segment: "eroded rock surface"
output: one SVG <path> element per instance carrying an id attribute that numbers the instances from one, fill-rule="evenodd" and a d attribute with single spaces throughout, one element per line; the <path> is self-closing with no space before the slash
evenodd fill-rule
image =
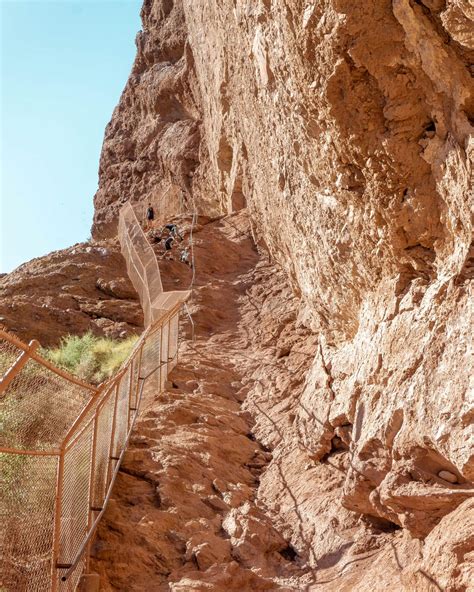
<path id="1" fill-rule="evenodd" d="M 191 208 L 212 216 L 249 207 L 253 236 L 284 269 L 297 299 L 296 316 L 317 335 L 310 354 L 314 357 L 301 389 L 280 384 L 264 391 L 269 405 L 256 407 L 251 396 L 246 403 L 256 421 L 258 439 L 281 450 L 282 470 L 267 469 L 259 490 L 271 506 L 276 489 L 292 475 L 293 455 L 304 454 L 320 469 L 336 463 L 340 515 L 359 516 L 387 530 L 400 528 L 412 539 L 422 541 L 473 495 L 472 329 L 473 229 L 473 14 L 468 1 L 388 0 L 303 2 L 224 0 L 219 3 L 151 0 L 144 2 L 136 63 L 124 94 L 105 136 L 95 227 L 97 237 L 112 232 L 117 206 L 128 197 L 117 180 L 126 175 L 135 201 L 153 199 L 161 212 Z M 297 530 L 292 512 L 275 511 L 296 547 L 310 545 L 313 565 L 332 560 L 332 510 L 326 515 L 319 504 Z M 147 150 L 160 157 L 144 182 L 126 172 L 140 164 L 147 136 Z M 323 487 L 321 499 L 305 481 L 299 485 L 310 507 L 318 501 L 331 507 Z M 109 159 L 110 144 L 126 145 L 132 139 L 126 158 Z M 167 187 L 179 187 L 180 203 L 162 194 Z M 267 385 L 269 370 L 262 366 L 258 379 Z M 172 127 L 172 150 L 163 143 Z M 160 131 L 146 134 L 153 121 Z M 172 153 L 172 165 L 164 161 Z"/>
<path id="2" fill-rule="evenodd" d="M 160 223 L 174 219 L 189 223 L 191 211 L 207 217 L 196 235 L 197 266 L 193 305 L 197 341 L 183 340 L 180 365 L 171 379 L 176 386 L 151 401 L 138 427 L 94 551 L 94 564 L 108 590 L 341 590 L 466 591 L 472 589 L 473 540 L 472 513 L 473 481 L 473 244 L 473 10 L 468 0 L 325 0 L 320 2 L 272 0 L 203 2 L 192 0 L 144 0 L 134 69 L 105 134 L 93 231 L 96 240 L 115 236 L 119 206 L 131 198 L 142 216 L 148 200 L 155 206 Z M 170 285 L 188 287 L 192 273 L 178 261 L 163 261 L 162 272 Z M 99 289 L 106 299 L 128 287 L 111 285 L 115 278 L 100 271 Z M 108 317 L 103 309 L 114 305 L 88 300 L 80 314 Z"/>
<path id="3" fill-rule="evenodd" d="M 92 243 L 81 243 L 33 260 L 20 266 L 12 272 L 0 278 L 0 322 L 24 340 L 37 339 L 45 346 L 54 346 L 67 334 L 81 334 L 91 331 L 95 334 L 118 338 L 143 331 L 143 314 L 135 291 L 127 276 L 125 264 L 116 239 Z"/>
<path id="4" fill-rule="evenodd" d="M 414 450 L 412 465 L 402 459 L 387 468 L 395 439 L 403 424 L 397 413 L 383 446 L 377 450 L 379 462 L 362 462 L 354 432 L 366 424 L 363 417 L 355 428 L 342 420 L 335 428 L 324 417 L 324 395 L 318 389 L 318 379 L 330 390 L 335 387 L 323 356 L 319 335 L 308 327 L 282 270 L 253 245 L 246 211 L 204 225 L 194 234 L 196 272 L 191 309 L 195 325 L 195 341 L 190 341 L 191 327 L 186 321 L 182 332 L 178 367 L 171 373 L 165 394 L 150 392 L 138 424 L 93 550 L 93 569 L 99 572 L 104 590 L 320 590 L 398 590 L 402 591 L 467 590 L 472 569 L 473 531 L 469 516 L 473 488 L 469 481 L 425 444 Z M 162 273 L 181 288 L 189 286 L 192 271 L 175 260 L 161 260 Z M 388 492 L 374 508 L 374 491 Z M 456 476 L 457 484 L 442 479 L 443 471 Z M 447 548 L 440 563 L 434 561 L 442 546 Z M 316 349 L 320 370 L 316 375 L 314 357 Z M 314 441 L 305 440 L 312 424 Z M 377 490 L 377 479 L 385 484 Z"/>

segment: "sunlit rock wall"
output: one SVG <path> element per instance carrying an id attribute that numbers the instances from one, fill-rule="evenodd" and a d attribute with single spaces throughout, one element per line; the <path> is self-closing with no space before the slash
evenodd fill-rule
<path id="1" fill-rule="evenodd" d="M 137 38 L 138 56 L 126 89 L 107 129 L 101 163 L 94 232 L 97 237 L 114 233 L 118 206 L 126 200 L 151 201 L 167 216 L 188 208 L 213 217 L 248 205 L 256 238 L 284 268 L 296 294 L 301 297 L 301 319 L 321 336 L 295 422 L 301 443 L 318 459 L 331 453 L 334 437 L 345 440 L 352 460 L 344 484 L 343 503 L 350 510 L 378 517 L 407 529 L 414 537 L 424 537 L 471 494 L 474 469 L 472 454 L 472 343 L 473 211 L 472 174 L 474 101 L 473 96 L 473 9 L 468 0 L 323 0 L 319 2 L 271 0 L 222 0 L 218 2 L 146 0 L 142 13 L 144 28 Z"/>

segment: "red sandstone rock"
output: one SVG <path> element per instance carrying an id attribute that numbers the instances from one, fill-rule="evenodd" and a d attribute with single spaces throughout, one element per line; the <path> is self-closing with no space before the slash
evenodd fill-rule
<path id="1" fill-rule="evenodd" d="M 177 217 L 189 227 L 190 211 L 208 216 L 195 233 L 196 277 L 191 308 L 194 314 L 196 342 L 183 339 L 179 363 L 164 394 L 150 397 L 125 460 L 112 500 L 94 546 L 93 566 L 101 575 L 104 590 L 255 590 L 396 591 L 470 590 L 474 548 L 471 513 L 474 471 L 470 382 L 473 371 L 472 124 L 472 11 L 467 0 L 392 0 L 304 2 L 222 0 L 218 3 L 183 0 L 145 0 L 142 11 L 143 31 L 137 36 L 137 58 L 125 90 L 105 134 L 93 231 L 95 238 L 114 237 L 119 206 L 130 198 L 142 209 L 151 199 L 161 223 Z M 31 318 L 20 331 L 33 337 L 56 326 L 54 337 L 70 325 L 82 330 L 94 323 L 102 329 L 118 319 L 139 322 L 132 306 L 118 307 L 112 299 L 128 292 L 98 265 L 91 293 L 54 294 L 56 317 L 48 315 L 33 334 Z M 175 260 L 161 262 L 164 279 L 177 287 L 190 285 L 192 271 Z M 11 325 L 27 310 L 40 314 L 26 294 L 31 287 L 23 277 L 16 288 L 18 307 L 8 319 Z M 211 219 L 245 207 L 249 210 L 207 223 Z M 78 270 L 66 266 L 62 273 L 67 282 Z M 81 314 L 61 315 L 76 303 Z M 45 288 L 35 279 L 34 291 Z M 106 299 L 97 303 L 97 289 Z"/>
<path id="2" fill-rule="evenodd" d="M 29 261 L 0 279 L 0 322 L 24 340 L 37 339 L 45 346 L 57 345 L 60 339 L 69 333 L 80 334 L 91 331 L 95 334 L 117 338 L 142 331 L 143 315 L 135 292 L 126 274 L 125 265 L 116 241 L 103 241 L 98 243 L 84 243 Z"/>

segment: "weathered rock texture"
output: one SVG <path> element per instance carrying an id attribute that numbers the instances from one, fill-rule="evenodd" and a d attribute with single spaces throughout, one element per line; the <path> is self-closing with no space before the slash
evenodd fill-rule
<path id="1" fill-rule="evenodd" d="M 95 197 L 94 237 L 110 237 L 116 234 L 118 210 L 126 200 L 151 202 L 162 217 L 186 210 L 194 172 L 199 161 L 200 123 L 199 102 L 195 95 L 199 85 L 195 79 L 192 55 L 188 48 L 182 7 L 171 2 L 145 2 L 142 10 L 143 28 L 136 40 L 138 50 L 132 73 L 111 121 L 106 129 L 99 170 L 99 189 Z"/>
<path id="2" fill-rule="evenodd" d="M 113 497 L 94 546 L 92 568 L 100 574 L 103 590 L 244 591 L 258 590 L 399 591 L 468 590 L 473 574 L 474 531 L 472 527 L 472 487 L 449 462 L 439 461 L 432 448 L 422 444 L 414 453 L 412 466 L 401 460 L 389 474 L 398 488 L 396 501 L 409 517 L 400 529 L 397 516 L 388 518 L 364 507 L 366 491 L 359 486 L 365 483 L 367 488 L 394 448 L 384 442 L 366 465 L 361 462 L 354 431 L 363 427 L 375 430 L 385 419 L 362 418 L 355 428 L 345 424 L 333 429 L 329 451 L 319 458 L 316 452 L 324 437 L 307 445 L 301 432 L 312 424 L 316 436 L 324 404 L 324 392 L 317 401 L 315 391 L 314 351 L 320 349 L 320 336 L 304 326 L 298 318 L 299 300 L 293 295 L 283 272 L 254 247 L 245 210 L 198 228 L 194 236 L 196 272 L 191 310 L 195 326 L 195 341 L 190 341 L 191 327 L 186 323 L 180 339 L 179 365 L 170 376 L 169 388 L 160 395 L 150 392 L 118 478 Z M 188 287 L 192 272 L 178 261 L 161 261 L 162 274 L 178 288 Z M 441 466 L 451 476 L 456 475 L 455 485 L 437 476 Z M 362 471 L 357 492 L 350 491 L 358 466 Z M 304 400 L 311 391 L 315 400 Z M 300 418 L 303 409 L 310 417 Z"/>
<path id="3" fill-rule="evenodd" d="M 0 322 L 24 340 L 37 339 L 45 346 L 57 345 L 62 337 L 68 334 L 81 334 L 91 331 L 95 334 L 117 338 L 143 331 L 143 314 L 135 291 L 126 274 L 126 268 L 117 241 L 102 241 L 95 243 L 79 243 L 70 248 L 35 259 L 18 267 L 15 271 L 0 278 Z"/>
<path id="4" fill-rule="evenodd" d="M 139 427 L 96 546 L 95 565 L 109 590 L 345 590 L 472 591 L 474 542 L 472 503 L 474 474 L 472 376 L 473 277 L 474 271 L 472 170 L 474 14 L 469 0 L 290 0 L 145 0 L 133 71 L 105 134 L 93 234 L 98 239 L 115 236 L 119 206 L 129 198 L 143 208 L 152 200 L 161 221 L 195 210 L 209 218 L 228 216 L 208 224 L 198 234 L 195 301 L 197 343 L 187 343 L 171 390 L 151 403 Z M 163 268 L 186 287 L 190 271 L 173 261 Z M 245 239 L 222 229 L 220 225 L 236 226 Z M 262 249 L 259 255 L 251 249 L 249 235 Z"/>
<path id="5" fill-rule="evenodd" d="M 310 451 L 314 461 L 323 461 L 343 448 L 351 450 L 341 501 L 346 509 L 399 526 L 421 540 L 471 495 L 474 474 L 472 416 L 469 383 L 473 368 L 472 342 L 473 212 L 472 174 L 474 98 L 472 81 L 473 11 L 467 0 L 427 1 L 392 0 L 303 2 L 223 0 L 219 3 L 147 0 L 142 8 L 143 30 L 138 36 L 136 64 L 107 132 L 101 164 L 101 183 L 96 199 L 95 235 L 104 236 L 113 231 L 117 205 L 131 196 L 136 200 L 156 199 L 157 206 L 176 211 L 187 205 L 210 215 L 249 206 L 254 234 L 286 271 L 296 295 L 301 298 L 300 317 L 319 335 L 314 360 L 295 412 L 290 440 Z M 179 187 L 181 203 L 162 193 L 167 186 Z M 144 158 L 150 167 L 141 172 Z"/>

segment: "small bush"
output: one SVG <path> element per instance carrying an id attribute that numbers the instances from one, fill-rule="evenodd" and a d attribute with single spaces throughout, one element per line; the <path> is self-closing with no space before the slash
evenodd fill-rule
<path id="1" fill-rule="evenodd" d="M 81 336 L 69 335 L 63 338 L 59 347 L 43 350 L 42 354 L 56 365 L 86 381 L 98 384 L 113 375 L 120 367 L 132 350 L 139 336 L 131 336 L 123 340 L 117 340 L 95 336 L 90 333 Z"/>

